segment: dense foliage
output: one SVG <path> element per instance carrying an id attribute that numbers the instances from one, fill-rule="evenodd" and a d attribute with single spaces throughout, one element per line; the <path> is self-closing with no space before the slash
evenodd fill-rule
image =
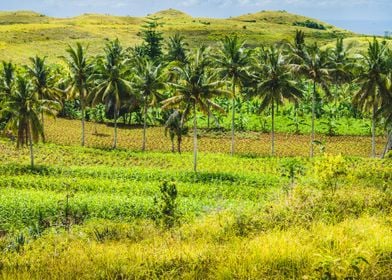
<path id="1" fill-rule="evenodd" d="M 235 152 L 235 130 L 247 128 L 244 116 L 258 115 L 262 111 L 271 117 L 272 144 L 271 153 L 275 154 L 275 119 L 279 113 L 279 108 L 289 112 L 292 127 L 296 133 L 301 133 L 301 128 L 307 125 L 305 119 L 311 113 L 311 129 L 310 156 L 314 155 L 315 146 L 320 142 L 316 137 L 316 119 L 325 118 L 322 122 L 329 135 L 337 135 L 342 117 L 358 119 L 367 116 L 368 111 L 371 117 L 372 155 L 376 156 L 377 123 L 383 123 L 388 139 L 383 155 L 391 148 L 390 118 L 392 93 L 391 78 L 392 53 L 386 42 L 380 42 L 375 38 L 369 45 L 368 51 L 359 57 L 349 52 L 349 46 L 345 46 L 342 39 L 338 39 L 335 48 L 322 49 L 316 44 L 308 45 L 302 31 L 298 31 L 294 41 L 267 48 L 249 49 L 237 36 L 224 38 L 218 47 L 212 49 L 204 47 L 191 52 L 181 35 L 176 35 L 168 41 L 166 54 L 163 48 L 159 21 L 153 17 L 144 25 L 140 34 L 145 42 L 140 46 L 124 49 L 118 40 L 107 42 L 103 56 L 89 57 L 87 48 L 80 44 L 67 49 L 68 55 L 65 59 L 68 69 L 46 65 L 45 59 L 37 57 L 31 59 L 32 66 L 17 67 L 9 63 L 3 63 L 1 96 L 2 108 L 14 94 L 17 86 L 12 77 L 16 74 L 17 80 L 30 79 L 40 102 L 54 101 L 62 104 L 61 117 L 80 117 L 82 121 L 82 145 L 85 144 L 85 119 L 113 122 L 115 131 L 112 148 L 117 146 L 117 124 L 120 117 L 129 123 L 135 118 L 144 125 L 142 151 L 146 150 L 146 134 L 147 124 L 156 121 L 163 125 L 176 109 L 181 115 L 179 132 L 186 126 L 188 119 L 193 116 L 195 171 L 197 160 L 197 117 L 200 111 L 208 117 L 208 128 L 212 127 L 210 118 L 215 122 L 214 127 L 219 129 L 227 112 L 231 110 L 231 155 Z M 5 108 L 2 113 L 2 126 L 5 133 L 10 134 L 20 128 L 9 126 L 10 131 L 4 129 L 4 124 L 11 121 Z M 106 111 L 105 116 L 96 114 L 88 108 L 103 105 Z M 44 125 L 41 131 L 44 138 Z M 41 122 L 45 119 L 42 113 Z"/>
<path id="2" fill-rule="evenodd" d="M 307 20 L 303 22 L 298 21 L 293 24 L 295 26 L 300 26 L 309 28 L 322 30 L 326 30 L 326 27 L 322 24 L 309 20 Z"/>

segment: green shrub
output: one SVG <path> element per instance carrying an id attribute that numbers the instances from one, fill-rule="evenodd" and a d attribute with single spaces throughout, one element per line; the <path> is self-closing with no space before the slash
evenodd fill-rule
<path id="1" fill-rule="evenodd" d="M 178 194 L 177 190 L 176 185 L 172 183 L 164 182 L 160 188 L 160 195 L 154 198 L 154 203 L 157 209 L 157 217 L 166 228 L 172 228 L 175 224 L 178 219 L 177 205 L 177 201 L 176 201 Z"/>
<path id="2" fill-rule="evenodd" d="M 305 20 L 307 21 L 297 21 L 293 23 L 294 26 L 298 26 L 305 27 L 313 29 L 324 30 L 326 30 L 326 28 L 325 26 L 321 24 L 310 20 Z"/>

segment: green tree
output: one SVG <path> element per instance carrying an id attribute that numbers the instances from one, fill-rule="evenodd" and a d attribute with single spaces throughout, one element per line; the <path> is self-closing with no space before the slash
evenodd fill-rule
<path id="1" fill-rule="evenodd" d="M 220 42 L 220 48 L 218 49 L 218 53 L 215 57 L 215 62 L 217 66 L 217 70 L 225 80 L 231 81 L 232 93 L 232 110 L 231 133 L 231 155 L 235 154 L 235 120 L 236 98 L 236 88 L 242 86 L 243 82 L 247 79 L 249 74 L 250 60 L 250 56 L 249 52 L 245 48 L 245 41 L 241 40 L 236 36 L 231 37 L 227 36 Z"/>
<path id="2" fill-rule="evenodd" d="M 388 152 L 392 151 L 392 52 L 390 49 L 388 52 L 387 68 L 388 72 L 389 72 L 386 80 L 385 89 L 385 94 L 383 94 L 383 100 L 382 105 L 380 109 L 380 113 L 382 114 L 385 119 L 385 124 L 387 132 L 388 138 L 384 150 L 382 157 L 386 156 Z"/>
<path id="3" fill-rule="evenodd" d="M 384 101 L 379 111 L 383 116 L 385 119 L 385 128 L 387 132 L 387 140 L 382 156 L 383 159 L 388 153 L 388 152 L 392 150 L 392 87 L 390 87 L 389 90 L 390 94 L 389 95 L 389 99 Z"/>
<path id="4" fill-rule="evenodd" d="M 271 142 L 271 153 L 273 157 L 275 153 L 275 105 L 282 105 L 286 99 L 287 100 L 297 103 L 302 96 L 302 92 L 297 83 L 293 78 L 292 74 L 288 66 L 287 61 L 281 50 L 278 48 L 272 47 L 267 50 L 261 49 L 264 54 L 257 57 L 262 57 L 265 59 L 255 61 L 255 75 L 257 82 L 257 94 L 262 98 L 262 102 L 260 106 L 261 110 L 271 107 L 272 119 Z"/>
<path id="5" fill-rule="evenodd" d="M 173 37 L 169 37 L 169 41 L 167 43 L 167 50 L 166 61 L 171 62 L 178 62 L 183 64 L 187 63 L 188 59 L 188 49 L 189 45 L 185 42 L 185 37 L 181 36 L 180 34 L 176 33 Z"/>
<path id="6" fill-rule="evenodd" d="M 305 51 L 306 47 L 305 40 L 305 35 L 304 31 L 298 30 L 296 30 L 293 42 L 286 42 L 285 44 L 288 50 L 288 52 L 291 56 L 291 63 L 293 63 L 300 64 L 304 58 L 305 56 Z"/>
<path id="7" fill-rule="evenodd" d="M 11 62 L 7 62 L 3 61 L 2 64 L 2 68 L 0 74 L 0 108 L 3 107 L 2 103 L 3 103 L 8 99 L 11 94 L 12 87 L 14 79 L 15 71 L 15 67 Z M 0 119 L 0 129 L 1 131 L 4 127 L 5 123 L 8 119 L 10 117 L 6 115 L 3 115 Z"/>
<path id="8" fill-rule="evenodd" d="M 331 73 L 331 78 L 336 89 L 333 97 L 335 102 L 339 101 L 340 97 L 339 90 L 342 85 L 348 83 L 353 80 L 355 65 L 353 59 L 349 56 L 349 52 L 352 48 L 353 44 L 344 45 L 344 38 L 337 38 L 335 47 L 329 50 L 329 61 L 330 65 L 329 66 Z"/>
<path id="9" fill-rule="evenodd" d="M 81 112 L 81 120 L 82 126 L 81 145 L 84 146 L 85 144 L 85 115 L 86 99 L 89 93 L 89 84 L 93 70 L 93 65 L 87 55 L 87 47 L 82 46 L 80 43 L 77 43 L 75 48 L 69 46 L 67 50 L 68 56 L 66 60 L 69 68 L 70 74 L 69 81 L 69 85 L 66 91 L 71 98 L 79 98 L 80 102 Z"/>
<path id="10" fill-rule="evenodd" d="M 385 87 L 387 78 L 388 68 L 388 64 L 387 53 L 388 49 L 385 41 L 381 43 L 374 37 L 373 42 L 369 42 L 367 53 L 361 56 L 361 69 L 360 74 L 356 80 L 360 88 L 355 94 L 352 102 L 362 110 L 371 111 L 372 115 L 372 157 L 376 157 L 376 131 L 377 113 L 382 105 L 383 101 L 383 97 L 387 96 L 387 91 Z M 389 103 L 384 100 L 384 104 Z"/>
<path id="11" fill-rule="evenodd" d="M 303 47 L 300 52 L 291 52 L 291 66 L 293 71 L 301 76 L 302 76 L 311 81 L 313 85 L 312 100 L 312 109 L 311 132 L 311 143 L 310 156 L 313 157 L 314 155 L 315 129 L 316 109 L 316 100 L 318 95 L 317 90 L 317 86 L 319 86 L 329 95 L 329 82 L 331 77 L 330 72 L 331 74 L 328 52 L 321 50 L 315 43 L 313 46 Z"/>
<path id="12" fill-rule="evenodd" d="M 2 64 L 1 78 L 0 91 L 0 101 L 3 97 L 4 99 L 11 94 L 12 86 L 14 79 L 15 72 L 15 68 L 14 64 L 11 63 L 13 62 L 7 62 L 3 61 Z"/>
<path id="13" fill-rule="evenodd" d="M 140 58 L 137 63 L 135 69 L 134 74 L 135 88 L 142 98 L 143 108 L 143 136 L 142 151 L 145 151 L 146 147 L 146 140 L 147 120 L 148 106 L 155 105 L 163 98 L 161 92 L 165 87 L 165 74 L 161 65 L 156 66 L 153 62 L 146 58 Z"/>
<path id="14" fill-rule="evenodd" d="M 137 50 L 154 61 L 157 61 L 161 59 L 163 52 L 162 50 L 164 38 L 163 37 L 163 33 L 158 30 L 162 24 L 159 22 L 159 18 L 153 17 L 149 17 L 142 26 L 142 28 L 139 34 L 143 41 L 142 47 Z"/>
<path id="15" fill-rule="evenodd" d="M 111 108 L 113 110 L 114 120 L 114 131 L 113 148 L 117 148 L 117 121 L 122 101 L 128 98 L 132 93 L 132 89 L 130 81 L 126 80 L 128 76 L 127 71 L 126 62 L 124 59 L 124 51 L 118 39 L 108 42 L 104 50 L 105 54 L 104 59 L 98 62 L 97 68 L 97 72 L 94 76 L 96 79 L 96 85 L 88 98 L 91 100 L 93 105 L 96 105 L 100 103 L 104 103 L 108 112 Z"/>
<path id="16" fill-rule="evenodd" d="M 54 116 L 56 112 L 60 107 L 57 102 L 50 100 L 40 99 L 38 95 L 35 91 L 32 84 L 24 77 L 17 77 L 15 88 L 7 99 L 0 113 L 1 117 L 6 113 L 9 117 L 5 128 L 12 130 L 17 135 L 16 139 L 18 148 L 28 144 L 30 151 L 30 157 L 31 167 L 34 168 L 34 155 L 33 144 L 39 141 L 40 138 L 43 138 L 43 127 L 39 116 L 41 112 Z"/>
<path id="17" fill-rule="evenodd" d="M 45 57 L 42 58 L 38 56 L 30 58 L 31 64 L 27 69 L 29 74 L 32 79 L 35 91 L 37 92 L 40 99 L 43 100 L 56 100 L 59 96 L 59 91 L 55 89 L 53 81 L 53 77 L 48 66 L 47 66 Z M 41 114 L 41 118 L 43 133 L 43 140 L 45 143 L 44 122 L 44 113 L 42 110 Z"/>
<path id="18" fill-rule="evenodd" d="M 197 111 L 199 110 L 205 113 L 209 113 L 209 107 L 220 110 L 223 109 L 211 100 L 213 97 L 227 94 L 227 92 L 221 89 L 223 82 L 215 80 L 215 75 L 208 69 L 209 61 L 206 49 L 203 47 L 197 50 L 188 64 L 178 67 L 174 67 L 173 71 L 175 71 L 179 76 L 178 82 L 172 84 L 176 91 L 174 96 L 163 101 L 163 109 L 183 107 L 183 119 L 185 119 L 188 114 L 193 113 L 193 134 L 194 148 L 193 152 L 194 156 L 194 171 L 197 172 L 197 154 L 198 150 L 197 133 Z"/>

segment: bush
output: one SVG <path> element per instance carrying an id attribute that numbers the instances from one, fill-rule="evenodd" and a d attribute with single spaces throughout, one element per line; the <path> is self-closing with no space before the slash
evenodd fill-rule
<path id="1" fill-rule="evenodd" d="M 170 228 L 174 226 L 176 222 L 178 217 L 177 210 L 177 205 L 176 201 L 178 194 L 177 190 L 176 185 L 172 183 L 164 182 L 160 188 L 160 197 L 155 197 L 154 202 L 157 208 L 157 218 L 166 228 Z"/>
<path id="2" fill-rule="evenodd" d="M 338 186 L 339 181 L 347 174 L 347 164 L 345 159 L 341 155 L 337 156 L 329 155 L 326 154 L 317 161 L 315 167 L 315 174 L 318 178 L 321 184 L 321 187 L 327 188 L 332 190 L 332 192 L 335 192 Z"/>
<path id="3" fill-rule="evenodd" d="M 324 30 L 326 30 L 326 28 L 325 26 L 321 24 L 310 20 L 307 20 L 303 22 L 298 21 L 293 23 L 294 26 L 298 26 L 305 27 L 313 29 Z"/>

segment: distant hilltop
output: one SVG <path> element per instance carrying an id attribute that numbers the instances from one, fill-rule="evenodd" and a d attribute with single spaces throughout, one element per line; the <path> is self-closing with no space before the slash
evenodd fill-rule
<path id="1" fill-rule="evenodd" d="M 204 45 L 213 45 L 226 35 L 235 34 L 246 40 L 248 45 L 255 46 L 272 44 L 284 40 L 292 40 L 296 30 L 300 29 L 305 32 L 308 42 L 316 41 L 324 45 L 331 44 L 339 37 L 357 41 L 359 45 L 364 45 L 367 39 L 360 35 L 334 26 L 328 23 L 315 19 L 282 11 L 263 11 L 222 19 L 218 18 L 194 17 L 181 11 L 173 9 L 169 9 L 150 14 L 144 17 L 128 16 L 119 16 L 96 14 L 84 14 L 76 17 L 60 18 L 51 17 L 31 11 L 6 11 L 0 12 L 0 60 L 12 60 L 16 62 L 26 62 L 29 56 L 39 55 L 46 56 L 53 61 L 59 61 L 61 56 L 65 54 L 66 45 L 78 42 L 88 44 L 92 55 L 99 53 L 107 40 L 117 38 L 126 46 L 134 46 L 140 42 L 140 38 L 137 36 L 141 26 L 145 21 L 147 17 L 158 17 L 163 24 L 161 28 L 165 38 L 180 32 L 186 39 L 191 46 Z"/>

